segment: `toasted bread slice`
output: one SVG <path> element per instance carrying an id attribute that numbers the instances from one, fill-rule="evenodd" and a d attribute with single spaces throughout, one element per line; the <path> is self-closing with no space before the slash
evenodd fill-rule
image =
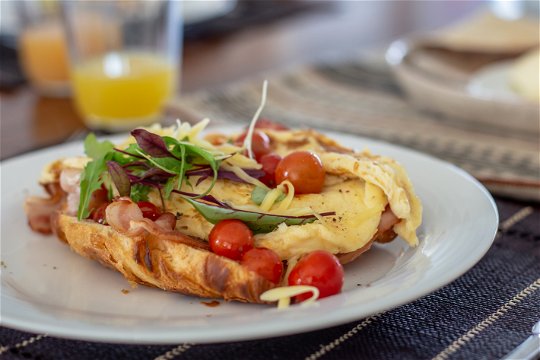
<path id="1" fill-rule="evenodd" d="M 117 270 L 125 276 L 128 281 L 151 286 L 171 291 L 208 298 L 220 298 L 245 302 L 262 303 L 259 297 L 263 292 L 276 286 L 262 277 L 236 262 L 215 254 L 205 249 L 197 248 L 165 238 L 159 238 L 147 232 L 136 236 L 127 236 L 110 227 L 89 221 L 78 221 L 75 217 L 59 214 L 55 222 L 58 237 L 69 244 L 74 251 L 85 257 L 99 261 L 103 265 Z"/>

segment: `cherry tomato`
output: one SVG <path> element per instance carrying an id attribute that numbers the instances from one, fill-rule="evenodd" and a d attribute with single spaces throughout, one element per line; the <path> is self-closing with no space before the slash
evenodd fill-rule
<path id="1" fill-rule="evenodd" d="M 297 151 L 285 156 L 279 163 L 275 171 L 275 178 L 276 184 L 280 184 L 283 180 L 288 180 L 293 184 L 296 193 L 301 194 L 316 193 L 320 193 L 323 187 L 325 179 L 325 172 L 321 160 L 316 154 L 306 151 Z"/>
<path id="2" fill-rule="evenodd" d="M 145 201 L 138 201 L 137 204 L 142 212 L 143 216 L 144 217 L 154 221 L 161 215 L 161 211 L 153 203 Z"/>
<path id="3" fill-rule="evenodd" d="M 260 118 L 255 125 L 255 128 L 264 129 L 275 130 L 280 131 L 289 129 L 288 127 L 284 125 L 265 118 Z"/>
<path id="4" fill-rule="evenodd" d="M 221 221 L 214 226 L 209 235 L 209 243 L 212 251 L 217 254 L 235 260 L 240 260 L 243 254 L 253 248 L 254 242 L 252 231 L 248 227 L 246 224 L 239 220 L 233 219 L 229 219 Z"/>
<path id="5" fill-rule="evenodd" d="M 262 131 L 254 130 L 252 138 L 252 149 L 255 159 L 258 159 L 264 155 L 269 153 L 271 150 L 269 137 Z M 242 146 L 247 135 L 247 132 L 245 132 L 234 141 L 237 146 Z"/>
<path id="6" fill-rule="evenodd" d="M 241 264 L 251 270 L 273 283 L 277 284 L 280 280 L 283 272 L 283 265 L 278 255 L 272 250 L 265 248 L 253 248 L 243 254 Z"/>
<path id="7" fill-rule="evenodd" d="M 266 174 L 262 177 L 258 179 L 265 184 L 270 187 L 275 187 L 276 184 L 275 179 L 275 171 L 278 164 L 282 159 L 280 155 L 274 153 L 270 153 L 263 156 L 259 159 L 259 163 L 262 165 L 262 169 Z"/>
<path id="8" fill-rule="evenodd" d="M 343 268 L 338 259 L 328 251 L 322 250 L 316 250 L 301 258 L 288 276 L 288 285 L 307 285 L 314 286 L 319 289 L 320 294 L 319 299 L 336 294 L 340 292 L 344 281 L 344 273 Z M 307 299 L 312 295 L 308 294 L 301 294 L 295 297 L 295 301 L 299 302 Z"/>
<path id="9" fill-rule="evenodd" d="M 100 224 L 107 224 L 106 217 L 106 213 L 105 213 L 107 206 L 111 203 L 109 202 L 105 202 L 100 205 L 96 210 L 92 212 L 91 216 L 93 221 L 94 221 Z"/>

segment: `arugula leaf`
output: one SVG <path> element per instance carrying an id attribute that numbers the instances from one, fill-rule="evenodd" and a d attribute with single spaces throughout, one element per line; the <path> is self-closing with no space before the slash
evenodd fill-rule
<path id="1" fill-rule="evenodd" d="M 127 148 L 123 150 L 114 148 L 114 155 L 112 160 L 122 165 L 124 165 L 139 161 L 140 159 L 144 160 L 146 159 L 137 153 L 142 149 L 136 144 L 130 144 Z"/>
<path id="2" fill-rule="evenodd" d="M 256 186 L 253 190 L 251 194 L 251 198 L 254 203 L 258 205 L 260 205 L 263 201 L 270 189 L 266 189 L 261 187 Z M 286 198 L 286 196 L 282 191 L 281 193 L 276 200 L 276 202 L 279 202 Z"/>
<path id="3" fill-rule="evenodd" d="M 178 182 L 177 189 L 180 190 L 182 186 L 185 177 L 186 167 L 186 151 L 185 147 L 179 144 L 178 146 L 180 150 L 180 159 L 181 163 L 180 172 L 178 178 Z M 173 148 L 176 149 L 176 148 L 177 147 Z M 191 167 L 192 166 L 188 167 L 191 168 Z"/>
<path id="4" fill-rule="evenodd" d="M 180 177 L 176 176 L 168 179 L 164 187 L 164 195 L 165 199 L 169 199 L 170 195 L 173 190 L 175 186 L 175 183 L 179 181 L 178 178 Z"/>
<path id="5" fill-rule="evenodd" d="M 141 184 L 134 184 L 131 188 L 130 198 L 135 202 L 144 201 L 148 201 L 148 193 L 150 192 L 151 188 L 150 186 L 146 186 Z"/>
<path id="6" fill-rule="evenodd" d="M 193 144 L 183 141 L 179 141 L 171 137 L 165 136 L 163 139 L 168 148 L 172 148 L 171 152 L 176 158 L 180 158 L 182 163 L 188 163 L 188 157 L 195 157 L 202 158 L 209 165 L 213 172 L 213 178 L 212 182 L 206 190 L 201 194 L 196 197 L 202 197 L 208 194 L 214 186 L 218 176 L 218 172 L 220 164 L 220 161 L 216 160 L 214 155 L 210 152 Z M 178 174 L 181 175 L 180 182 L 183 182 L 185 178 L 185 171 L 191 169 L 192 165 L 184 169 Z M 193 159 L 189 159 L 189 163 L 193 163 Z"/>
<path id="7" fill-rule="evenodd" d="M 209 222 L 215 224 L 224 219 L 237 219 L 243 221 L 255 234 L 262 233 L 267 233 L 273 231 L 279 224 L 284 223 L 288 225 L 301 225 L 313 222 L 318 219 L 314 215 L 296 216 L 291 216 L 270 214 L 248 211 L 227 207 L 227 208 L 197 201 L 190 197 L 182 197 L 187 201 Z M 335 215 L 335 212 L 321 213 L 320 216 L 328 216 Z"/>
<path id="8" fill-rule="evenodd" d="M 198 197 L 204 196 L 210 193 L 211 189 L 213 188 L 218 177 L 218 173 L 219 167 L 221 162 L 216 160 L 213 154 L 201 148 L 189 143 L 185 142 L 178 142 L 185 146 L 187 152 L 200 157 L 207 161 L 210 166 L 213 172 L 213 177 L 212 182 L 206 190 L 200 195 Z"/>
<path id="9" fill-rule="evenodd" d="M 114 145 L 111 142 L 106 140 L 101 142 L 99 142 L 94 134 L 90 133 L 86 138 L 84 142 L 85 153 L 92 159 L 85 167 L 81 175 L 80 188 L 80 198 L 78 210 L 78 221 L 88 217 L 92 209 L 88 209 L 89 204 L 92 193 L 100 188 L 103 181 L 101 175 L 106 169 L 106 162 L 112 158 Z"/>
<path id="10" fill-rule="evenodd" d="M 85 138 L 84 145 L 84 149 L 87 156 L 93 159 L 99 159 L 105 157 L 106 154 L 113 150 L 114 146 L 113 143 L 107 140 L 100 142 L 96 138 L 95 134 L 91 133 Z"/>
<path id="11" fill-rule="evenodd" d="M 171 174 L 178 174 L 180 171 L 181 165 L 177 159 L 170 157 L 154 158 L 150 156 L 145 154 L 141 151 L 139 151 L 139 155 L 140 154 L 146 158 L 150 163 L 158 168 Z"/>
<path id="12" fill-rule="evenodd" d="M 88 217 L 92 209 L 88 209 L 89 203 L 92 193 L 100 188 L 103 181 L 101 175 L 106 169 L 106 164 L 107 158 L 111 152 L 102 158 L 91 161 L 85 167 L 81 175 L 80 188 L 80 198 L 78 210 L 78 221 Z"/>

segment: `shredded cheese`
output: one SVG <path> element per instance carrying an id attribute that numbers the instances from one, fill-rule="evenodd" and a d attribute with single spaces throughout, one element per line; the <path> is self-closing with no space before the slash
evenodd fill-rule
<path id="1" fill-rule="evenodd" d="M 260 209 L 265 212 L 268 212 L 282 193 L 281 189 L 277 188 L 275 188 L 268 192 L 260 205 Z"/>
<path id="2" fill-rule="evenodd" d="M 242 151 L 241 147 L 228 143 L 224 143 L 224 144 L 218 146 L 217 148 L 221 151 L 225 153 L 233 154 L 234 153 L 238 153 Z"/>
<path id="3" fill-rule="evenodd" d="M 232 172 L 237 176 L 244 181 L 253 185 L 268 189 L 268 187 L 260 181 L 258 179 L 254 178 L 249 175 L 241 168 L 240 167 L 231 165 L 227 163 L 228 159 L 222 163 L 221 166 L 224 170 L 227 170 Z"/>
<path id="4" fill-rule="evenodd" d="M 246 137 L 244 141 L 243 148 L 248 150 L 249 158 L 253 159 L 252 143 L 252 139 L 255 125 L 266 103 L 267 92 L 268 82 L 266 79 L 263 83 L 261 102 L 259 107 L 253 117 L 248 130 Z"/>
<path id="5" fill-rule="evenodd" d="M 189 132 L 189 140 L 194 139 L 199 137 L 199 135 L 206 127 L 210 122 L 210 119 L 206 118 L 205 118 L 193 126 Z"/>
<path id="6" fill-rule="evenodd" d="M 260 295 L 260 300 L 268 302 L 278 302 L 278 309 L 281 309 L 289 307 L 291 298 L 295 296 L 309 292 L 311 292 L 312 296 L 304 301 L 299 305 L 304 306 L 308 306 L 314 303 L 318 298 L 320 294 L 318 288 L 313 286 L 303 285 L 296 285 L 292 286 L 287 286 L 274 288 L 267 291 Z"/>
<path id="7" fill-rule="evenodd" d="M 231 165 L 240 167 L 246 169 L 261 169 L 262 165 L 258 163 L 254 160 L 244 156 L 238 153 L 234 153 L 228 160 L 227 162 Z"/>
<path id="8" fill-rule="evenodd" d="M 282 280 L 282 284 L 283 286 L 287 286 L 288 284 L 288 278 L 291 272 L 296 265 L 300 257 L 301 256 L 293 256 L 293 257 L 288 259 L 287 262 L 287 269 L 285 275 Z"/>
<path id="9" fill-rule="evenodd" d="M 309 207 L 296 208 L 290 209 L 291 204 L 294 198 L 294 193 L 295 193 L 293 184 L 289 181 L 285 180 L 275 188 L 269 191 L 265 196 L 259 207 L 260 210 L 267 213 L 276 214 L 295 216 L 300 216 L 304 215 L 313 214 L 313 210 Z M 272 208 L 275 204 L 277 200 L 285 191 L 286 186 L 288 190 L 287 196 L 279 204 L 278 208 L 272 210 Z"/>
<path id="10" fill-rule="evenodd" d="M 281 202 L 278 208 L 278 211 L 286 211 L 290 206 L 294 197 L 295 192 L 294 185 L 288 180 L 286 180 L 279 184 L 277 188 L 279 188 L 283 193 L 285 189 L 285 186 L 287 186 L 287 195 L 285 199 L 281 201 Z"/>
<path id="11" fill-rule="evenodd" d="M 215 146 L 210 143 L 199 136 L 202 131 L 206 128 L 210 121 L 207 117 L 192 126 L 186 122 L 181 122 L 178 118 L 176 121 L 176 129 L 172 130 L 172 131 L 165 127 L 164 131 L 170 132 L 172 136 L 178 140 L 183 141 L 187 141 L 195 145 L 211 152 L 218 153 L 220 154 L 222 152 L 217 150 Z"/>

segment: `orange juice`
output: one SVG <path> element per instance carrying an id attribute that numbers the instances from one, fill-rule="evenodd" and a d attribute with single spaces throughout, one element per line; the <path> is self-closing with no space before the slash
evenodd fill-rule
<path id="1" fill-rule="evenodd" d="M 29 78 L 36 87 L 44 92 L 48 92 L 52 93 L 56 92 L 60 93 L 67 88 L 69 77 L 67 52 L 64 36 L 60 21 L 51 20 L 46 22 L 35 24 L 23 30 L 19 38 L 19 42 L 21 53 L 21 60 L 26 73 Z"/>
<path id="2" fill-rule="evenodd" d="M 72 81 L 77 107 L 90 126 L 114 129 L 128 128 L 135 125 L 143 125 L 155 121 L 165 101 L 171 96 L 175 86 L 175 67 L 165 59 L 151 53 L 135 52 L 118 52 L 85 61 L 75 66 L 72 73 Z"/>

